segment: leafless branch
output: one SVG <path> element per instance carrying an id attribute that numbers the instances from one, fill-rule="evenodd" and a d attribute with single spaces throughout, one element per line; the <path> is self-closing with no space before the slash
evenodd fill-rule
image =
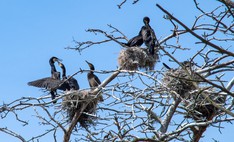
<path id="1" fill-rule="evenodd" d="M 234 53 L 228 51 L 218 46 L 213 43 L 210 43 L 212 42 L 206 40 L 194 32 L 184 24 L 180 21 L 167 11 L 159 5 L 157 4 L 155 5 L 165 13 L 168 15 L 169 15 L 170 18 L 174 20 L 183 27 L 191 34 L 203 42 L 203 43 L 208 45 L 218 50 L 219 51 L 221 52 L 219 53 L 224 53 L 230 55 L 230 56 L 234 56 Z"/>

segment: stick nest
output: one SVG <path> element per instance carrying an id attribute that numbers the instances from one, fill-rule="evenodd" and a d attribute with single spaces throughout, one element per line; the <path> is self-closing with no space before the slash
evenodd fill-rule
<path id="1" fill-rule="evenodd" d="M 137 70 L 138 68 L 141 69 L 143 68 L 147 70 L 151 70 L 154 69 L 155 64 L 158 59 L 158 55 L 156 52 L 153 56 L 149 53 L 148 49 L 144 48 L 136 47 L 129 47 L 129 48 L 121 50 L 118 58 L 118 62 L 122 69 L 129 70 Z"/>
<path id="2" fill-rule="evenodd" d="M 62 109 L 66 111 L 68 120 L 68 122 L 71 122 L 74 116 L 77 111 L 81 113 L 80 118 L 79 116 L 78 122 L 79 122 L 81 127 L 86 128 L 91 125 L 94 125 L 94 121 L 96 118 L 92 116 L 96 113 L 96 111 L 98 100 L 94 95 L 93 97 L 89 90 L 82 90 L 80 91 L 76 91 L 68 92 L 64 98 L 63 97 L 62 105 Z M 81 110 L 89 101 L 89 103 L 86 107 L 82 113 L 82 110 Z"/>
<path id="3" fill-rule="evenodd" d="M 200 76 L 199 76 L 193 71 L 189 69 L 186 72 L 185 70 L 181 68 L 176 68 L 178 69 L 171 69 L 166 72 L 162 80 L 163 84 L 163 90 L 167 93 L 171 94 L 174 97 L 180 97 L 182 98 L 183 106 L 185 107 L 186 113 L 186 117 L 188 118 L 192 118 L 197 121 L 204 120 L 204 119 L 209 120 L 213 118 L 214 116 L 218 114 L 218 108 L 215 107 L 209 100 L 209 99 L 216 103 L 218 105 L 223 105 L 225 101 L 225 96 L 221 95 L 211 88 L 199 87 L 201 80 Z M 205 95 L 206 97 L 203 96 Z"/>
<path id="4" fill-rule="evenodd" d="M 209 99 L 213 101 L 216 104 L 220 106 L 224 105 L 225 101 L 225 96 L 218 93 L 212 89 L 208 89 L 204 90 L 203 88 L 200 88 L 199 91 L 197 90 L 191 92 L 190 96 L 191 96 L 184 104 L 187 110 L 187 116 L 188 118 L 192 118 L 197 121 L 206 119 L 207 120 L 212 120 L 212 118 L 218 114 L 218 110 L 220 110 L 214 106 L 209 100 Z M 203 93 L 204 95 L 200 94 Z M 205 98 L 204 96 L 205 94 Z"/>
<path id="5" fill-rule="evenodd" d="M 163 80 L 162 79 L 163 84 L 167 89 L 166 91 L 170 90 L 170 92 L 174 92 L 173 91 L 180 95 L 183 98 L 187 98 L 188 96 L 186 94 L 197 87 L 194 85 L 199 83 L 198 82 L 202 80 L 200 78 L 197 74 L 190 70 L 187 70 L 187 71 L 181 68 L 176 68 L 178 69 L 171 69 L 167 71 L 164 75 Z"/>

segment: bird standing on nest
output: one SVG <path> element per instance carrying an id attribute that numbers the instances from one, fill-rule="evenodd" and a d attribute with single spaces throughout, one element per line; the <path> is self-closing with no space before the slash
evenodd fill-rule
<path id="1" fill-rule="evenodd" d="M 149 49 L 149 53 L 152 55 L 154 55 L 155 50 L 154 49 L 155 45 L 156 47 L 155 42 L 157 42 L 157 46 L 158 46 L 158 42 L 156 38 L 155 32 L 154 31 L 149 24 L 150 23 L 150 19 L 149 17 L 145 17 L 144 16 L 143 21 L 145 25 L 142 27 L 140 32 L 142 36 L 143 41 L 145 44 Z"/>
<path id="2" fill-rule="evenodd" d="M 87 75 L 88 81 L 91 88 L 92 89 L 94 89 L 94 87 L 98 87 L 101 83 L 101 82 L 98 77 L 94 74 L 94 69 L 95 71 L 94 65 L 90 63 L 87 61 L 86 62 L 89 66 L 90 70 L 88 74 Z M 102 101 L 103 101 L 103 98 L 101 94 L 99 100 Z"/>
<path id="3" fill-rule="evenodd" d="M 71 77 L 68 76 L 69 79 L 65 82 L 63 86 L 60 86 L 64 88 L 62 89 L 68 90 L 72 90 L 70 89 L 75 90 L 79 90 L 79 86 L 77 80 L 75 78 Z M 67 79 L 66 73 L 66 69 L 64 65 L 65 64 L 63 64 L 60 62 L 58 62 L 58 63 L 62 70 L 62 75 L 63 81 Z"/>
<path id="4" fill-rule="evenodd" d="M 154 55 L 155 49 L 154 51 L 154 47 L 159 45 L 158 41 L 157 41 L 156 36 L 154 31 L 149 24 L 150 20 L 150 18 L 149 17 L 145 17 L 144 16 L 143 21 L 145 25 L 143 26 L 142 27 L 138 35 L 129 40 L 127 43 L 122 43 L 125 45 L 129 47 L 137 46 L 141 46 L 144 42 L 145 44 L 148 48 L 149 49 L 149 53 L 152 55 Z M 156 41 L 157 43 L 157 45 L 155 45 L 155 43 Z"/>
<path id="5" fill-rule="evenodd" d="M 60 77 L 60 72 L 57 72 L 56 68 L 55 67 L 54 63 L 59 61 L 61 60 L 56 57 L 51 57 L 49 61 L 49 63 L 51 67 L 51 77 L 48 77 L 40 79 L 34 81 L 28 82 L 28 85 L 31 86 L 42 88 L 44 88 L 50 91 L 51 96 L 52 100 L 54 100 L 56 96 L 57 92 L 56 91 L 57 88 L 61 82 Z M 53 101 L 53 103 L 56 103 L 56 101 Z"/>

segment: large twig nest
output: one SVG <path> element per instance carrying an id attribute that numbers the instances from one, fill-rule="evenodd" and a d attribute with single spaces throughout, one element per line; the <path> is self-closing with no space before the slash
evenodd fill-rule
<path id="1" fill-rule="evenodd" d="M 200 77 L 193 72 L 194 71 L 188 70 L 186 72 L 186 70 L 182 68 L 179 68 L 175 69 L 171 69 L 169 70 L 165 73 L 163 78 L 162 81 L 164 88 L 166 87 L 166 91 L 172 92 L 176 92 L 178 94 L 183 98 L 189 98 L 188 93 L 196 88 L 196 84 L 198 84 L 200 80 L 201 81 Z"/>
<path id="2" fill-rule="evenodd" d="M 62 105 L 63 111 L 64 109 L 67 113 L 68 120 L 69 122 L 72 120 L 75 113 L 76 111 L 81 112 L 80 119 L 79 117 L 78 121 L 80 124 L 80 126 L 86 128 L 86 127 L 91 125 L 94 124 L 95 117 L 92 116 L 96 113 L 96 111 L 98 100 L 95 96 L 91 94 L 89 90 L 82 90 L 80 91 L 73 91 L 67 92 L 65 97 L 63 98 Z M 88 103 L 89 103 L 82 113 L 81 110 L 82 112 L 81 108 L 83 108 L 83 106 L 87 104 Z"/>
<path id="3" fill-rule="evenodd" d="M 129 47 L 129 48 L 121 50 L 118 58 L 118 62 L 122 69 L 129 70 L 137 70 L 139 68 L 143 68 L 147 70 L 151 70 L 154 69 L 155 64 L 158 59 L 158 54 L 156 53 L 153 55 L 150 54 L 148 50 L 149 49 L 137 47 Z"/>
<path id="4" fill-rule="evenodd" d="M 221 95 L 215 90 L 211 88 L 205 88 L 203 85 L 202 87 L 200 82 L 202 81 L 202 80 L 198 74 L 194 72 L 192 68 L 186 68 L 186 70 L 180 67 L 181 68 L 174 69 L 170 69 L 165 73 L 163 78 L 162 80 L 164 91 L 170 94 L 174 97 L 178 97 L 177 95 L 182 98 L 183 105 L 185 108 L 187 112 L 187 116 L 185 117 L 192 118 L 197 121 L 204 120 L 204 119 L 208 120 L 212 119 L 216 114 L 217 116 L 218 108 L 213 105 L 210 100 L 211 100 L 218 105 L 223 105 L 225 101 L 225 96 Z"/>
<path id="5" fill-rule="evenodd" d="M 204 87 L 202 88 L 200 88 L 199 91 L 197 90 L 191 92 L 190 96 L 193 96 L 188 100 L 185 101 L 188 103 L 184 103 L 185 108 L 186 106 L 187 112 L 187 117 L 190 117 L 196 120 L 204 120 L 202 119 L 210 120 L 216 115 L 218 114 L 218 110 L 220 110 L 212 104 L 209 100 L 209 99 L 219 106 L 222 106 L 225 102 L 225 96 L 218 93 L 213 89 L 204 89 Z"/>

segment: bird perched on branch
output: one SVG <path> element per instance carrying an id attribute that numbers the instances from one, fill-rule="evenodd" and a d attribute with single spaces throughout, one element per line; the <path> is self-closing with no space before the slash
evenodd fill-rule
<path id="1" fill-rule="evenodd" d="M 145 25 L 143 26 L 142 27 L 140 32 L 142 37 L 143 41 L 148 48 L 149 49 L 149 53 L 152 55 L 154 55 L 155 49 L 154 50 L 155 46 L 159 46 L 158 45 L 158 40 L 157 42 L 156 36 L 154 31 L 149 24 L 150 23 L 150 19 L 149 17 L 145 17 L 144 16 L 143 21 Z M 155 45 L 156 41 L 157 43 L 157 44 Z"/>
<path id="2" fill-rule="evenodd" d="M 66 69 L 64 65 L 65 64 L 63 64 L 60 62 L 58 62 L 58 63 L 62 70 L 62 75 L 63 81 L 66 80 L 67 80 L 64 84 L 65 85 L 60 86 L 62 87 L 58 89 L 68 90 L 72 90 L 70 89 L 75 90 L 79 90 L 79 86 L 77 80 L 75 78 L 71 77 L 68 76 L 69 79 L 68 80 L 67 79 L 66 73 Z"/>
<path id="3" fill-rule="evenodd" d="M 90 70 L 88 74 L 87 75 L 88 81 L 91 88 L 92 89 L 94 89 L 94 87 L 98 87 L 101 83 L 101 81 L 99 79 L 94 73 L 95 68 L 94 65 L 87 61 L 86 62 L 89 66 Z M 103 98 L 101 94 L 99 100 L 102 101 L 103 101 Z"/>
<path id="4" fill-rule="evenodd" d="M 59 85 L 60 84 L 62 83 L 60 79 L 60 72 L 57 72 L 56 68 L 55 67 L 54 63 L 60 61 L 60 59 L 56 57 L 52 57 L 49 59 L 49 63 L 51 67 L 51 77 L 47 77 L 33 81 L 27 83 L 29 84 L 27 85 L 41 88 L 44 88 L 50 91 L 51 96 L 52 100 L 54 100 L 56 96 L 57 93 L 56 90 Z M 56 101 L 53 101 L 53 103 L 56 103 Z"/>

